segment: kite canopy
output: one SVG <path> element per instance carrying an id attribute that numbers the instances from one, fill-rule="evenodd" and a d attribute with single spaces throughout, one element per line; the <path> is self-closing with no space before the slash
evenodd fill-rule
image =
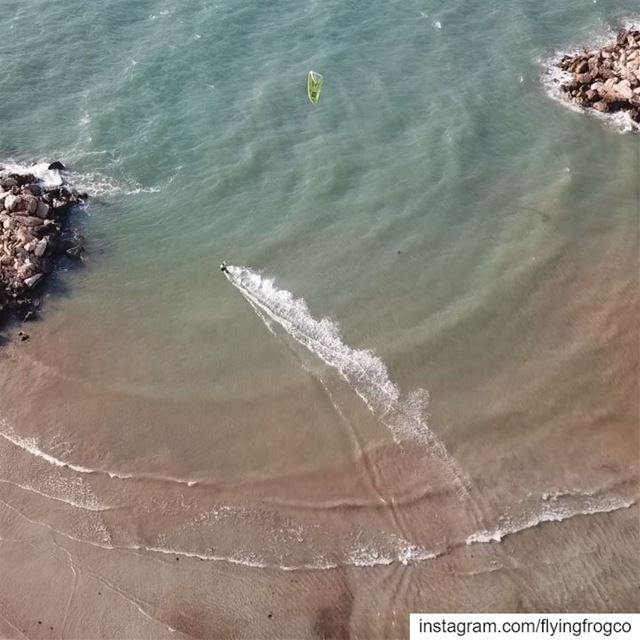
<path id="1" fill-rule="evenodd" d="M 311 103 L 316 104 L 318 103 L 324 80 L 323 76 L 318 73 L 313 71 L 309 71 L 307 84 L 308 88 L 308 96 Z"/>

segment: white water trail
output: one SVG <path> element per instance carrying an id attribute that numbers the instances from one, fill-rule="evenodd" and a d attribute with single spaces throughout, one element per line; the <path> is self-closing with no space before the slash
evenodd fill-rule
<path id="1" fill-rule="evenodd" d="M 399 387 L 391 380 L 385 363 L 371 351 L 354 349 L 343 343 L 337 324 L 327 318 L 315 319 L 302 298 L 295 298 L 291 292 L 278 288 L 273 280 L 244 267 L 228 266 L 226 276 L 250 304 L 279 325 L 295 340 L 337 371 L 363 401 L 374 416 L 390 430 L 395 442 L 413 441 L 424 447 L 430 456 L 441 463 L 461 496 L 467 496 L 469 489 L 469 479 L 448 452 L 444 444 L 429 427 L 424 417 L 429 393 L 420 389 L 402 398 Z"/>

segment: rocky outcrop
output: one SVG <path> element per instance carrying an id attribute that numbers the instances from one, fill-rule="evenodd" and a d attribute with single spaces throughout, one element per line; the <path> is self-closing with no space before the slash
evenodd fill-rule
<path id="1" fill-rule="evenodd" d="M 577 105 L 604 113 L 626 112 L 634 123 L 640 125 L 640 30 L 622 30 L 614 42 L 604 47 L 571 55 L 564 56 L 557 66 L 569 74 L 569 78 L 561 87 L 562 92 Z"/>
<path id="2" fill-rule="evenodd" d="M 42 284 L 54 268 L 57 257 L 64 255 L 74 258 L 79 258 L 83 250 L 81 237 L 68 226 L 67 221 L 70 208 L 85 201 L 87 197 L 64 184 L 54 187 L 45 187 L 33 175 L 5 173 L 0 165 L 0 321 L 12 311 L 22 318 L 31 318 L 38 303 L 38 295 Z"/>

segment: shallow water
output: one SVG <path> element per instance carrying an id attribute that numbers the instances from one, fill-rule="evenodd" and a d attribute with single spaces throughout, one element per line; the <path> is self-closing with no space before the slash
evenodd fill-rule
<path id="1" fill-rule="evenodd" d="M 59 576 L 62 607 L 47 598 L 58 633 L 71 638 L 99 632 L 79 614 L 93 603 L 88 585 L 108 583 L 114 601 L 133 609 L 103 634 L 159 637 L 171 629 L 197 637 L 220 631 L 239 613 L 237 603 L 222 604 L 198 627 L 212 596 L 198 582 L 226 578 L 245 599 L 249 583 L 256 594 L 247 634 L 274 637 L 259 621 L 300 589 L 300 615 L 287 618 L 287 637 L 353 632 L 368 637 L 403 637 L 410 608 L 446 609 L 543 609 L 638 608 L 628 553 L 637 544 L 638 376 L 638 239 L 640 143 L 617 124 L 573 111 L 556 100 L 544 64 L 562 51 L 595 42 L 637 17 L 636 2 L 388 2 L 377 8 L 357 2 L 276 2 L 263 7 L 226 2 L 83 2 L 11 4 L 0 21 L 0 165 L 60 158 L 70 166 L 69 180 L 96 196 L 74 219 L 89 241 L 87 261 L 58 271 L 27 343 L 5 345 L 0 352 L 0 538 L 8 541 L 0 560 L 21 585 L 30 585 L 33 561 L 71 563 L 72 572 Z M 36 604 L 20 608 L 17 588 L 3 592 L 3 623 L 31 637 Z M 319 106 L 307 102 L 304 76 L 311 67 L 326 76 Z M 534 547 L 565 567 L 556 581 L 531 556 Z M 620 542 L 601 563 L 592 558 L 614 531 Z M 591 580 L 593 593 L 565 590 L 580 572 Z M 448 585 L 438 597 L 428 585 L 436 571 Z M 327 602 L 318 610 L 303 596 L 316 590 Z M 237 266 L 227 279 L 217 269 L 222 258 Z M 374 622 L 356 614 L 368 606 L 381 612 Z M 146 579 L 132 583 L 130 562 Z M 548 550 L 565 536 L 566 552 Z M 461 575 L 483 575 L 482 588 Z"/>

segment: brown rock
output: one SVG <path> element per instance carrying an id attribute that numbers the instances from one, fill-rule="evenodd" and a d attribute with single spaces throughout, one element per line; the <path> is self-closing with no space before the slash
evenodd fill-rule
<path id="1" fill-rule="evenodd" d="M 7 211 L 12 212 L 21 208 L 22 200 L 20 196 L 10 194 L 5 197 L 4 202 L 4 207 Z"/>
<path id="2" fill-rule="evenodd" d="M 13 220 L 19 224 L 29 227 L 34 227 L 42 224 L 42 220 L 38 217 L 25 215 L 14 215 Z"/>
<path id="3" fill-rule="evenodd" d="M 616 73 L 614 72 L 612 68 L 603 65 L 599 68 L 599 72 L 598 76 L 604 80 L 610 79 L 616 77 Z"/>
<path id="4" fill-rule="evenodd" d="M 38 197 L 42 196 L 42 190 L 40 186 L 36 184 L 30 184 L 22 187 L 22 194 L 32 195 Z"/>
<path id="5" fill-rule="evenodd" d="M 33 288 L 34 287 L 43 279 L 44 275 L 42 273 L 38 273 L 34 275 L 29 277 L 24 280 L 24 284 L 29 288 Z"/>
<path id="6" fill-rule="evenodd" d="M 619 97 L 623 100 L 628 100 L 632 98 L 633 92 L 629 81 L 625 79 L 617 83 L 613 88 Z"/>
<path id="7" fill-rule="evenodd" d="M 587 72 L 588 73 L 584 73 L 576 74 L 575 77 L 575 81 L 581 84 L 590 84 L 593 80 L 593 78 L 591 74 Z"/>
<path id="8" fill-rule="evenodd" d="M 0 185 L 4 190 L 9 191 L 14 187 L 18 186 L 18 183 L 16 179 L 10 176 L 6 176 L 8 177 L 0 178 Z"/>
<path id="9" fill-rule="evenodd" d="M 50 213 L 50 207 L 46 203 L 42 201 L 38 201 L 36 209 L 33 213 L 40 219 L 45 219 L 49 217 Z"/>
<path id="10" fill-rule="evenodd" d="M 586 73 L 589 69 L 589 64 L 587 59 L 579 59 L 574 66 L 573 71 L 577 74 L 581 74 Z"/>
<path id="11" fill-rule="evenodd" d="M 34 249 L 34 253 L 36 257 L 41 258 L 45 253 L 47 249 L 48 245 L 48 241 L 45 239 L 40 239 L 36 244 Z"/>
<path id="12" fill-rule="evenodd" d="M 600 112 L 605 113 L 609 112 L 610 108 L 609 103 L 603 100 L 601 100 L 592 104 L 593 108 Z"/>
<path id="13" fill-rule="evenodd" d="M 23 194 L 21 197 L 21 208 L 23 209 L 30 215 L 34 214 L 38 206 L 39 201 L 36 197 L 30 194 Z"/>

